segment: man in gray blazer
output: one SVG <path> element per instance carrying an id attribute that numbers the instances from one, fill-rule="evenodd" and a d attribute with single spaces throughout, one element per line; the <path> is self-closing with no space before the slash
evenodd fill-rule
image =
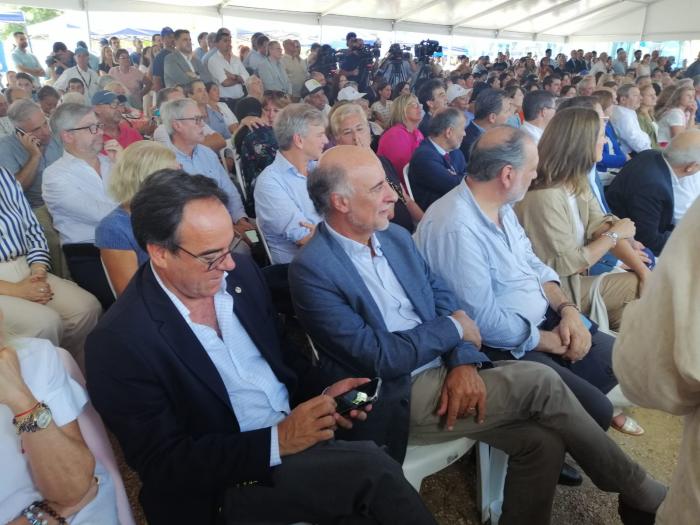
<path id="1" fill-rule="evenodd" d="M 620 493 L 620 511 L 624 524 L 636 523 L 640 513 L 650 520 L 666 494 L 664 487 L 650 477 L 641 466 L 630 460 L 593 420 L 557 374 L 541 364 L 507 361 L 492 364 L 480 350 L 481 342 L 478 327 L 458 307 L 456 298 L 420 255 L 406 230 L 389 222 L 397 195 L 387 183 L 381 163 L 370 150 L 355 146 L 338 146 L 327 151 L 308 179 L 309 194 L 324 221 L 318 224 L 316 233 L 290 264 L 289 277 L 292 296 L 297 316 L 320 350 L 319 371 L 325 382 L 351 375 L 383 378 L 382 394 L 369 421 L 354 425 L 350 434 L 336 433 L 339 438 L 370 439 L 387 446 L 391 454 L 402 460 L 407 442 L 438 443 L 464 435 L 504 450 L 510 456 L 500 525 L 550 523 L 553 496 L 566 451 L 570 453 L 597 486 L 606 491 Z"/>
<path id="2" fill-rule="evenodd" d="M 198 58 L 192 54 L 192 43 L 189 31 L 183 29 L 179 29 L 174 32 L 175 40 L 175 50 L 168 55 L 165 59 L 164 66 L 164 81 L 166 87 L 173 87 L 177 85 L 184 86 L 197 79 L 201 79 L 201 75 L 204 69 Z"/>

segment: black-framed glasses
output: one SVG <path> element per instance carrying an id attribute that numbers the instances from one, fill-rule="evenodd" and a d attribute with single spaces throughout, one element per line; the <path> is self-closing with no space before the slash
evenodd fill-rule
<path id="1" fill-rule="evenodd" d="M 89 125 L 65 130 L 65 131 L 70 132 L 72 132 L 84 130 L 89 130 L 92 135 L 97 134 L 98 130 L 102 130 L 105 126 L 101 123 L 95 123 Z"/>
<path id="2" fill-rule="evenodd" d="M 228 255 L 232 256 L 234 251 L 243 240 L 243 239 L 240 235 L 236 234 L 228 248 L 222 255 L 197 255 L 187 250 L 181 246 L 175 245 L 176 248 L 182 251 L 206 265 L 207 265 L 207 272 L 212 271 L 223 262 Z"/>
<path id="3" fill-rule="evenodd" d="M 200 115 L 193 117 L 187 117 L 177 118 L 174 120 L 179 121 L 192 121 L 196 124 L 198 125 L 203 123 L 204 121 L 204 117 Z"/>

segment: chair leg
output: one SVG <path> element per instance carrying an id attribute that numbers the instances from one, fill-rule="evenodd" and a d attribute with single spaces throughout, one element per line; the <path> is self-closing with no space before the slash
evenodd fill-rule
<path id="1" fill-rule="evenodd" d="M 481 512 L 481 520 L 483 524 L 489 521 L 493 525 L 497 525 L 500 518 L 504 487 L 507 470 L 508 456 L 502 451 L 480 442 L 478 450 L 478 490 L 477 499 Z"/>

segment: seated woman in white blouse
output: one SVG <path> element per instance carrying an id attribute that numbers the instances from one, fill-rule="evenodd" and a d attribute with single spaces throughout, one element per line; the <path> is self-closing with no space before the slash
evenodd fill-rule
<path id="1" fill-rule="evenodd" d="M 692 82 L 684 80 L 679 83 L 666 104 L 655 115 L 658 125 L 658 141 L 660 146 L 664 148 L 668 145 L 672 138 L 684 131 L 695 127 L 695 114 L 697 107 L 695 97 L 695 89 Z"/>
<path id="2" fill-rule="evenodd" d="M 0 478 L 0 523 L 11 525 L 43 524 L 54 525 L 70 520 L 71 525 L 85 525 L 89 524 L 114 525 L 118 523 L 114 486 L 107 472 L 97 463 L 84 441 L 76 420 L 88 401 L 86 391 L 69 377 L 54 346 L 48 340 L 29 338 L 9 338 L 0 328 L 0 463 L 2 471 Z M 0 310 L 0 327 L 4 318 Z"/>

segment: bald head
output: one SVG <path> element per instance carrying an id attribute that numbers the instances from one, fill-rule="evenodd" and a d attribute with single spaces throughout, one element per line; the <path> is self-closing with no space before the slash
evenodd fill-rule
<path id="1" fill-rule="evenodd" d="M 700 130 L 695 129 L 685 131 L 675 136 L 663 153 L 664 156 L 675 171 L 682 170 L 682 174 L 690 175 L 700 170 Z"/>

